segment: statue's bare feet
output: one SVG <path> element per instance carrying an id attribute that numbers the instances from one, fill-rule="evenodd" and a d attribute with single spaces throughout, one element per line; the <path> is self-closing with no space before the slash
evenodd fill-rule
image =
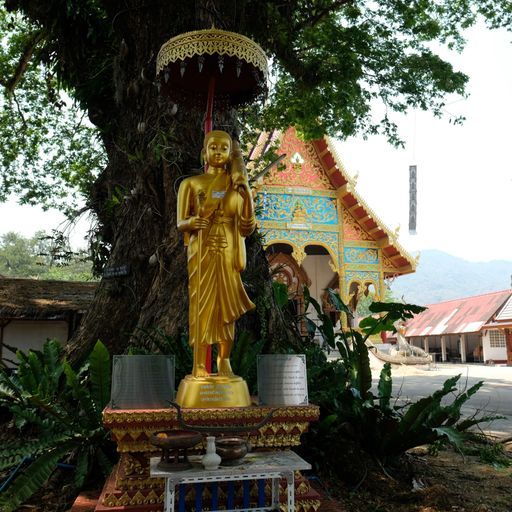
<path id="1" fill-rule="evenodd" d="M 218 362 L 218 375 L 223 376 L 229 377 L 233 377 L 235 375 L 234 374 L 231 367 L 229 359 L 225 358 L 227 359 L 219 359 Z"/>
<path id="2" fill-rule="evenodd" d="M 206 370 L 205 365 L 199 364 L 197 365 L 196 365 L 192 373 L 194 378 L 195 377 L 207 377 L 211 374 Z"/>

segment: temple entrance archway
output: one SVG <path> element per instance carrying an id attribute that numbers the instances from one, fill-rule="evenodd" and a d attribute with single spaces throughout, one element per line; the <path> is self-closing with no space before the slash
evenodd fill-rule
<path id="1" fill-rule="evenodd" d="M 327 248 L 321 245 L 311 244 L 301 248 L 295 247 L 291 244 L 281 242 L 269 245 L 266 251 L 274 280 L 286 284 L 288 288 L 288 295 L 296 314 L 301 315 L 305 313 L 303 287 L 307 286 L 311 295 L 322 307 L 325 313 L 332 313 L 334 324 L 338 320 L 339 316 L 332 306 L 326 295 L 327 288 L 339 290 L 339 277 L 334 265 L 333 258 Z M 316 312 L 310 307 L 309 316 L 313 321 L 317 320 Z"/>
<path id="2" fill-rule="evenodd" d="M 269 262 L 271 275 L 273 280 L 286 285 L 288 290 L 288 296 L 293 313 L 298 316 L 304 314 L 304 286 L 311 287 L 311 282 L 305 270 L 297 262 L 292 255 L 294 248 L 290 245 L 285 243 L 271 244 L 266 250 L 267 258 Z"/>
<path id="3" fill-rule="evenodd" d="M 321 306 L 325 313 L 329 313 L 334 310 L 326 296 L 326 291 L 328 288 L 339 289 L 339 277 L 334 264 L 332 255 L 325 246 L 314 244 L 305 246 L 305 252 L 306 256 L 302 262 L 302 266 L 311 280 L 311 284 L 309 288 L 310 294 Z M 313 321 L 317 321 L 317 316 L 311 307 L 309 311 L 309 316 Z"/>

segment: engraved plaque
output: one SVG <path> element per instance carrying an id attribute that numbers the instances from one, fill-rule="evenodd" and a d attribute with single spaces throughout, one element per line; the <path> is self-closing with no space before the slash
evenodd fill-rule
<path id="1" fill-rule="evenodd" d="M 271 354 L 271 355 L 258 355 L 258 396 L 260 405 L 284 406 L 295 405 L 304 405 L 308 404 L 308 393 L 307 382 L 306 359 L 305 355 Z"/>
<path id="2" fill-rule="evenodd" d="M 170 407 L 168 401 L 174 399 L 175 373 L 174 356 L 170 355 L 114 355 L 113 360 L 111 397 L 111 407 L 121 409 L 157 409 Z"/>
<path id="3" fill-rule="evenodd" d="M 229 403 L 231 400 L 234 392 L 230 382 L 223 383 L 221 382 L 208 382 L 201 385 L 199 389 L 199 401 L 202 407 L 222 407 L 225 403 Z"/>

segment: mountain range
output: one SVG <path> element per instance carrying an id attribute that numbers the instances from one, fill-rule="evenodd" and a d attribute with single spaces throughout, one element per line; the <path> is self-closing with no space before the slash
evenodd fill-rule
<path id="1" fill-rule="evenodd" d="M 415 273 L 408 275 L 397 277 L 391 285 L 391 289 L 395 299 L 404 300 L 408 303 L 424 305 L 512 288 L 512 261 L 500 260 L 485 262 L 471 262 L 437 250 L 425 250 L 421 252 L 420 260 Z"/>

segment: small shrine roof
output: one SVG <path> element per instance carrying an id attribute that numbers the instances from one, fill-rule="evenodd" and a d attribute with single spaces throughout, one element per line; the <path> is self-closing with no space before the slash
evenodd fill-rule
<path id="1" fill-rule="evenodd" d="M 469 297 L 428 305 L 428 309 L 417 315 L 411 320 L 407 322 L 406 336 L 429 336 L 478 332 L 484 328 L 490 328 L 489 322 L 493 320 L 494 316 L 506 302 L 512 298 L 512 291 L 511 289 Z"/>
<path id="2" fill-rule="evenodd" d="M 43 280 L 19 278 L 0 277 L 0 319 L 56 319 L 65 318 L 69 313 L 85 311 L 93 299 L 98 283 L 94 282 L 63 281 L 53 280 Z"/>

